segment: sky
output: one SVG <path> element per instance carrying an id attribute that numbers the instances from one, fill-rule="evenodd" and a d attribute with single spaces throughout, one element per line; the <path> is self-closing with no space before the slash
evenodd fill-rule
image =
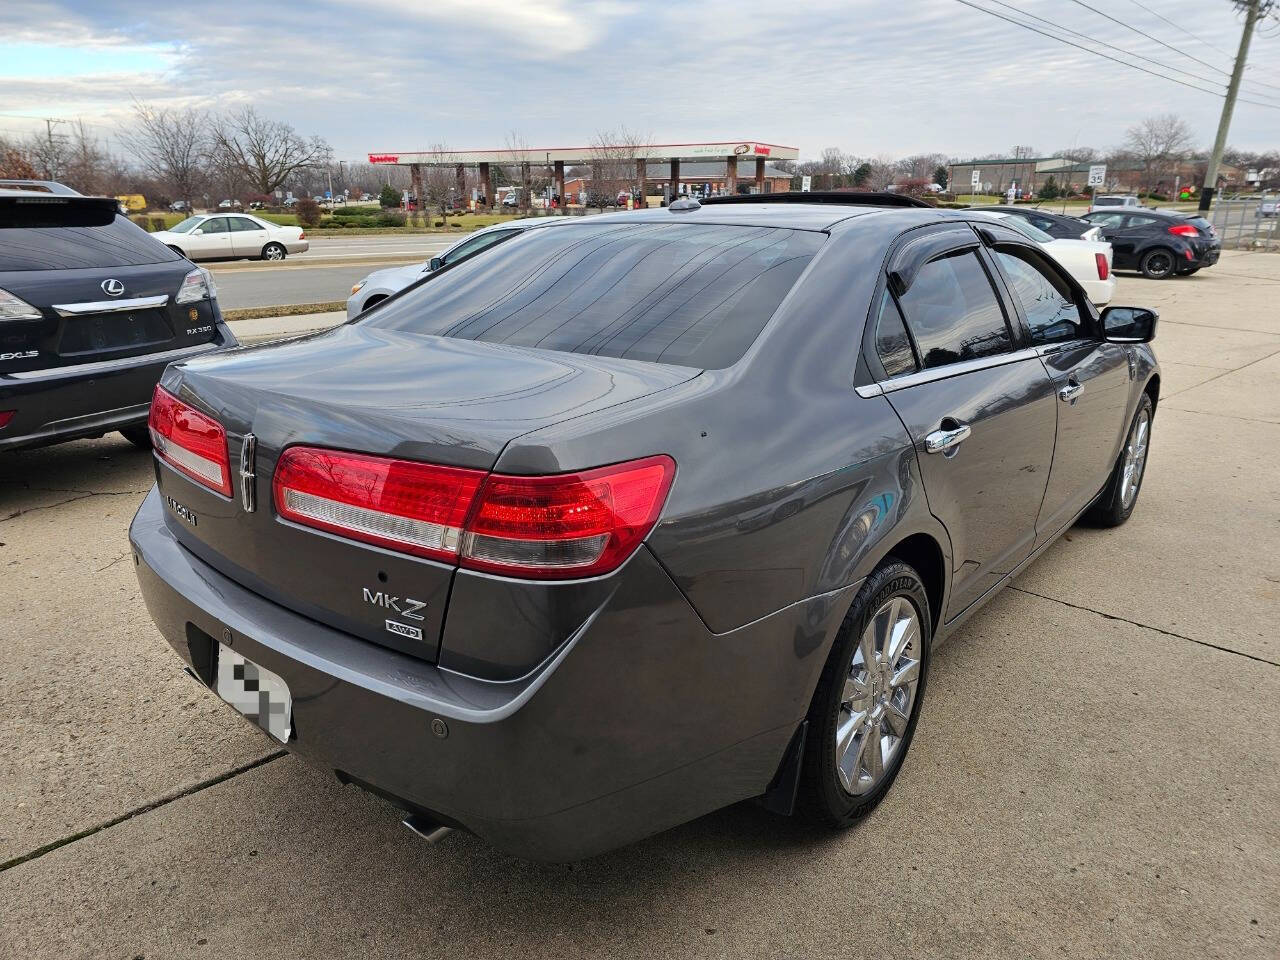
<path id="1" fill-rule="evenodd" d="M 1204 147 L 1213 141 L 1222 97 L 1131 69 L 1139 65 L 1209 90 L 1224 90 L 1242 22 L 1227 0 L 973 0 L 857 0 L 787 3 L 776 0 L 485 0 L 236 0 L 175 2 L 150 0 L 5 0 L 5 34 L 0 61 L 0 136 L 45 131 L 44 117 L 83 121 L 114 150 L 133 101 L 223 110 L 244 104 L 329 142 L 341 160 L 445 145 L 453 149 L 504 148 L 513 132 L 531 147 L 580 146 L 620 124 L 654 142 L 755 140 L 798 147 L 805 159 L 832 145 L 861 157 L 940 152 L 960 159 L 1029 145 L 1045 156 L 1068 146 L 1119 146 L 1128 127 L 1150 115 L 1174 112 L 1185 118 Z M 1243 91 L 1231 126 L 1230 145 L 1249 150 L 1280 149 L 1280 23 L 1272 22 L 1254 38 Z M 1037 16 L 1072 31 L 1079 50 L 984 13 L 973 5 L 1050 29 Z"/>

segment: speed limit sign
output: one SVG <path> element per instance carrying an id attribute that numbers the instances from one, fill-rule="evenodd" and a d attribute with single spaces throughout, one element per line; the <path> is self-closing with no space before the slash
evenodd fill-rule
<path id="1" fill-rule="evenodd" d="M 1089 186 L 1094 187 L 1103 185 L 1105 181 L 1106 169 L 1106 164 L 1099 165 L 1091 165 L 1089 169 L 1088 182 Z"/>

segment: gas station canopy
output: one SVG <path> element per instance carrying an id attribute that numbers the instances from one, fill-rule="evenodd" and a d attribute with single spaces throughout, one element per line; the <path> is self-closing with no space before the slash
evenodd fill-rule
<path id="1" fill-rule="evenodd" d="M 474 150 L 434 150 L 391 153 L 368 153 L 368 161 L 372 164 L 475 167 L 484 164 L 589 164 L 602 158 L 669 162 L 673 160 L 717 160 L 731 157 L 742 159 L 794 160 L 799 158 L 798 148 L 757 141 L 728 141 L 723 142 L 627 145 L 603 145 L 574 147 Z"/>

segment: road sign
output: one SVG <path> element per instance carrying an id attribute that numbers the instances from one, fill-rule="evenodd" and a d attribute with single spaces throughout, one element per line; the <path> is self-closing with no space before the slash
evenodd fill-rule
<path id="1" fill-rule="evenodd" d="M 1098 165 L 1091 165 L 1089 169 L 1088 185 L 1092 187 L 1100 186 L 1105 183 L 1106 171 L 1106 164 L 1100 164 Z"/>
<path id="2" fill-rule="evenodd" d="M 982 184 L 980 169 L 973 169 L 971 175 L 971 186 L 976 189 Z"/>
<path id="3" fill-rule="evenodd" d="M 811 192 L 812 179 L 811 175 L 803 175 L 801 178 L 802 182 L 801 187 L 801 192 Z"/>

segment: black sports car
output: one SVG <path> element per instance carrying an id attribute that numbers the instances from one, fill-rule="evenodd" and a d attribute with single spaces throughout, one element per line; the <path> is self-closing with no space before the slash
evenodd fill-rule
<path id="1" fill-rule="evenodd" d="M 1150 279 L 1166 279 L 1176 275 L 1187 276 L 1216 263 L 1221 255 L 1221 240 L 1210 221 L 1194 214 L 1143 208 L 1111 212 L 1097 211 L 1085 215 L 1085 219 L 1102 230 L 1102 239 L 1113 244 L 1113 270 L 1137 270 Z"/>
<path id="2" fill-rule="evenodd" d="M 903 196 L 797 194 L 751 196 L 580 219 L 553 230 L 532 230 L 424 279 L 355 321 L 309 339 L 172 364 L 152 406 L 156 482 L 129 530 L 141 589 L 151 615 L 190 673 L 282 745 L 401 805 L 413 830 L 432 836 L 460 825 L 517 854 L 554 860 L 587 856 L 747 798 L 840 827 L 867 813 L 887 791 L 904 761 L 924 700 L 931 650 L 1087 511 L 1111 526 L 1129 518 L 1141 486 L 1161 378 L 1150 346 L 1156 315 L 1136 307 L 1093 308 L 1081 288 L 1031 240 L 990 218 L 920 207 Z"/>
<path id="3" fill-rule="evenodd" d="M 148 446 L 147 418 L 151 393 L 168 363 L 236 344 L 236 339 L 221 319 L 211 276 L 156 240 L 122 215 L 115 198 L 82 196 L 59 183 L 0 180 L 0 450 L 41 445 L 119 431 L 137 445 Z"/>

